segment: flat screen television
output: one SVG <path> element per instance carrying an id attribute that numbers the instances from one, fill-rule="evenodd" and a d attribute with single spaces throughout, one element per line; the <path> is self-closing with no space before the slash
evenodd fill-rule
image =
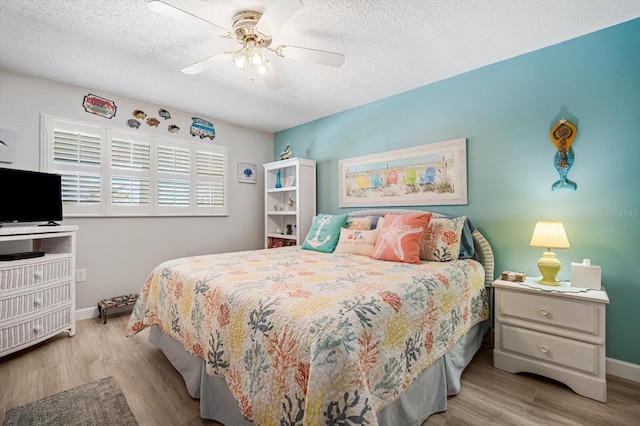
<path id="1" fill-rule="evenodd" d="M 27 222 L 45 222 L 51 225 L 58 225 L 54 222 L 63 220 L 61 181 L 61 176 L 57 174 L 12 169 L 0 167 L 0 223 Z"/>

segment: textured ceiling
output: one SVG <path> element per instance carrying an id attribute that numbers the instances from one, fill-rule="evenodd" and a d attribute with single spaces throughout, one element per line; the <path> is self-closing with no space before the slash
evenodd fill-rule
<path id="1" fill-rule="evenodd" d="M 276 91 L 269 90 L 261 80 L 252 82 L 230 62 L 220 63 L 198 75 L 184 75 L 179 69 L 213 55 L 239 46 L 234 42 L 152 12 L 143 0 L 0 0 L 0 68 L 63 82 L 90 89 L 95 92 L 122 96 L 270 132 L 278 131 L 418 87 L 629 20 L 640 17 L 640 0 L 302 0 L 303 6 L 276 35 L 273 45 L 286 44 L 343 53 L 347 59 L 341 69 L 273 57 L 271 62 L 284 87 Z M 164 0 L 170 4 L 229 29 L 232 15 L 241 10 L 264 11 L 270 2 L 257 0 Z"/>

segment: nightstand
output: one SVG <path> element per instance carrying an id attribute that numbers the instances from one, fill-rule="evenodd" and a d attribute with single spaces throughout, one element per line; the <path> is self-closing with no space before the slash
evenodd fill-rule
<path id="1" fill-rule="evenodd" d="M 605 338 L 605 310 L 609 300 L 605 290 L 590 290 L 583 292 L 550 291 L 529 287 L 521 283 L 497 280 L 493 283 L 495 299 L 495 332 L 494 367 L 513 373 L 524 372 L 534 373 L 560 381 L 579 394 L 606 403 Z"/>

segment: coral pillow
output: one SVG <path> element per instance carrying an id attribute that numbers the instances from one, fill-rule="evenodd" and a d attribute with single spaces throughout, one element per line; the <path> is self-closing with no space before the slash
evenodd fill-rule
<path id="1" fill-rule="evenodd" d="M 420 262 L 420 247 L 431 217 L 431 213 L 413 215 L 395 215 L 389 214 L 384 216 L 384 221 L 379 234 L 371 257 L 375 259 L 390 261 L 419 264 Z"/>
<path id="2" fill-rule="evenodd" d="M 431 219 L 421 249 L 421 258 L 425 260 L 445 262 L 459 259 L 461 244 L 461 238 L 466 218 L 464 215 L 459 217 L 449 218 L 435 217 Z"/>
<path id="3" fill-rule="evenodd" d="M 350 229 L 342 228 L 340 231 L 340 237 L 334 253 L 347 253 L 366 256 L 371 256 L 380 230 L 378 229 L 368 230 Z"/>

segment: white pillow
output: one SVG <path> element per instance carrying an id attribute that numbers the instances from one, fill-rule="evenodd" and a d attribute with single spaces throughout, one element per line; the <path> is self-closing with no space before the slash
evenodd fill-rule
<path id="1" fill-rule="evenodd" d="M 379 233 L 380 229 L 366 230 L 361 230 L 341 228 L 339 240 L 334 253 L 348 253 L 365 256 L 371 256 Z"/>

